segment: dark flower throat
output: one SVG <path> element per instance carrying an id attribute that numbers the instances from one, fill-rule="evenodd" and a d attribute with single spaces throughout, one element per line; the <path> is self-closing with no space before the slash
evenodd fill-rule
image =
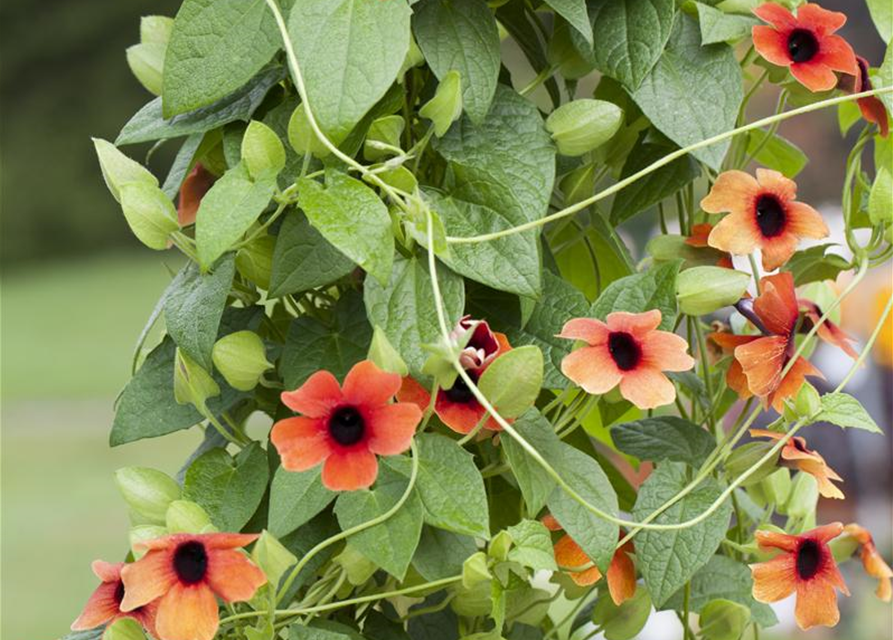
<path id="1" fill-rule="evenodd" d="M 807 539 L 801 543 L 796 555 L 796 568 L 799 578 L 803 580 L 808 580 L 814 577 L 818 572 L 821 566 L 822 562 L 823 551 L 818 542 L 812 539 Z"/>
<path id="2" fill-rule="evenodd" d="M 458 404 L 468 404 L 474 400 L 474 396 L 472 392 L 465 382 L 463 378 L 457 377 L 452 387 L 444 391 L 447 398 L 452 402 Z M 477 378 L 473 372 L 467 371 L 468 374 L 476 384 Z"/>
<path id="3" fill-rule="evenodd" d="M 814 33 L 805 29 L 795 29 L 788 35 L 787 47 L 791 60 L 796 63 L 804 63 L 809 61 L 816 56 L 819 51 L 819 43 Z"/>
<path id="4" fill-rule="evenodd" d="M 763 236 L 769 238 L 777 236 L 784 230 L 786 219 L 784 207 L 774 195 L 768 194 L 763 194 L 758 197 L 756 204 L 756 211 L 757 223 Z"/>
<path id="5" fill-rule="evenodd" d="M 201 542 L 195 541 L 189 541 L 178 546 L 174 553 L 173 563 L 175 572 L 179 580 L 183 583 L 188 585 L 195 584 L 202 581 L 207 573 L 208 563 L 207 553 L 205 547 Z"/>
<path id="6" fill-rule="evenodd" d="M 618 368 L 625 372 L 633 369 L 640 363 L 642 356 L 641 348 L 633 336 L 626 332 L 613 332 L 609 335 L 608 342 L 609 351 Z"/>
<path id="7" fill-rule="evenodd" d="M 338 408 L 329 419 L 329 431 L 333 439 L 339 444 L 343 446 L 349 446 L 358 443 L 363 437 L 365 429 L 365 424 L 362 416 L 356 408 L 349 406 Z"/>

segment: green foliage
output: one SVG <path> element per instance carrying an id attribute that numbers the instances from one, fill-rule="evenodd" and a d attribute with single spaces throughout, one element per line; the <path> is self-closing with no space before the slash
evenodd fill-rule
<path id="1" fill-rule="evenodd" d="M 276 470 L 270 486 L 269 528 L 272 533 L 281 538 L 291 533 L 309 521 L 332 502 L 337 494 L 322 486 L 320 469 L 313 469 L 302 472 L 290 472 L 281 467 Z"/>
<path id="2" fill-rule="evenodd" d="M 534 344 L 513 349 L 503 354 L 489 366 L 481 377 L 479 384 L 481 390 L 503 417 L 511 419 L 520 415 L 532 406 L 539 394 L 543 379 L 543 354 Z"/>
<path id="3" fill-rule="evenodd" d="M 618 311 L 638 313 L 657 308 L 662 314 L 662 320 L 659 329 L 668 330 L 674 328 L 677 311 L 677 303 L 675 289 L 675 283 L 680 267 L 679 260 L 656 266 L 644 272 L 624 277 L 610 284 L 593 304 L 589 314 L 603 321 L 610 313 Z"/>
<path id="4" fill-rule="evenodd" d="M 816 418 L 816 421 L 822 421 L 831 423 L 843 428 L 854 428 L 882 434 L 883 432 L 857 399 L 847 393 L 837 392 L 823 395 L 821 399 L 821 411 Z"/>
<path id="5" fill-rule="evenodd" d="M 695 468 L 699 467 L 715 447 L 715 441 L 709 433 L 697 425 L 676 416 L 659 416 L 621 424 L 611 428 L 611 437 L 617 448 L 624 453 L 643 460 L 658 462 L 666 460 L 685 463 Z"/>

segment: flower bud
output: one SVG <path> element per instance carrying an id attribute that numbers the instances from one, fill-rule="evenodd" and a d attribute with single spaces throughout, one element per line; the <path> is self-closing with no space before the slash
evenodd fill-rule
<path id="1" fill-rule="evenodd" d="M 141 625 L 135 619 L 127 617 L 128 618 L 119 618 L 112 623 L 105 631 L 102 635 L 103 640 L 146 640 L 146 636 Z"/>
<path id="2" fill-rule="evenodd" d="M 790 493 L 791 487 L 791 481 L 789 469 L 783 467 L 778 469 L 761 480 L 761 487 L 765 498 L 767 502 L 780 506 L 785 505 Z"/>
<path id="3" fill-rule="evenodd" d="M 225 335 L 215 343 L 212 353 L 212 359 L 215 366 L 231 387 L 243 391 L 250 391 L 256 386 L 262 374 L 273 366 L 266 358 L 265 347 L 261 338 L 256 333 L 246 330 Z"/>
<path id="4" fill-rule="evenodd" d="M 579 156 L 597 148 L 612 138 L 619 129 L 623 120 L 623 110 L 610 102 L 591 99 L 580 99 L 563 105 L 552 112 L 546 120 L 546 128 L 551 134 L 558 147 L 559 153 L 566 156 Z"/>
<path id="5" fill-rule="evenodd" d="M 808 417 L 813 416 L 822 410 L 822 405 L 820 395 L 813 385 L 806 381 L 801 387 L 797 395 L 794 408 L 799 417 Z"/>
<path id="6" fill-rule="evenodd" d="M 676 294 L 680 309 L 683 313 L 693 316 L 706 315 L 724 307 L 732 305 L 739 300 L 744 293 L 750 281 L 751 275 L 739 271 L 713 266 L 698 266 L 679 272 L 676 281 Z"/>
<path id="7" fill-rule="evenodd" d="M 180 404 L 192 404 L 198 408 L 203 408 L 208 398 L 220 395 L 220 388 L 208 372 L 190 358 L 178 348 L 176 352 L 174 372 L 174 394 L 176 401 Z"/>
<path id="8" fill-rule="evenodd" d="M 750 620 L 751 613 L 748 607 L 732 601 L 720 599 L 708 602 L 702 609 L 699 618 L 700 636 L 706 640 L 739 640 Z"/>
<path id="9" fill-rule="evenodd" d="M 136 560 L 146 554 L 146 549 L 140 545 L 138 548 L 138 543 L 149 541 L 168 535 L 168 530 L 166 526 L 154 525 L 137 525 L 132 527 L 129 533 L 129 543 L 131 548 L 131 552 Z"/>
<path id="10" fill-rule="evenodd" d="M 488 547 L 488 555 L 500 562 L 505 561 L 508 557 L 509 551 L 513 541 L 511 535 L 506 531 L 500 531 L 497 535 L 492 538 Z"/>
<path id="11" fill-rule="evenodd" d="M 819 495 L 817 483 L 814 477 L 806 473 L 801 472 L 796 474 L 787 504 L 784 507 L 786 512 L 789 517 L 800 518 L 804 518 L 814 513 L 817 505 Z"/>
<path id="12" fill-rule="evenodd" d="M 378 569 L 377 565 L 366 557 L 353 546 L 348 544 L 342 553 L 335 557 L 333 561 L 344 569 L 345 573 L 350 584 L 357 586 L 365 584 L 374 574 Z"/>
<path id="13" fill-rule="evenodd" d="M 410 34 L 410 45 L 400 70 L 398 73 L 398 82 L 402 83 L 404 74 L 411 68 L 423 65 L 425 61 L 424 55 L 417 43 L 414 37 Z"/>
<path id="14" fill-rule="evenodd" d="M 460 74 L 456 71 L 452 70 L 442 78 L 432 99 L 421 107 L 418 114 L 433 121 L 436 137 L 442 137 L 454 122 L 461 116 L 463 108 L 462 83 Z"/>
<path id="15" fill-rule="evenodd" d="M 166 54 L 167 44 L 163 43 L 150 42 L 133 45 L 127 48 L 125 52 L 128 65 L 133 75 L 147 91 L 157 96 L 161 95 L 164 63 L 164 59 Z"/>
<path id="16" fill-rule="evenodd" d="M 726 472 L 730 478 L 737 478 L 759 461 L 772 448 L 773 444 L 766 442 L 750 442 L 734 449 L 725 464 Z M 746 487 L 758 483 L 775 470 L 778 457 L 778 452 L 764 463 L 742 483 Z"/>
<path id="17" fill-rule="evenodd" d="M 368 359 L 377 365 L 381 370 L 391 373 L 396 373 L 403 377 L 407 376 L 409 372 L 407 365 L 400 355 L 391 344 L 383 330 L 379 327 L 375 325 L 373 336 L 368 353 Z"/>
<path id="18" fill-rule="evenodd" d="M 284 168 L 286 160 L 285 149 L 278 135 L 268 126 L 258 121 L 252 120 L 249 124 L 242 139 L 241 150 L 241 158 L 252 179 L 257 180 L 263 175 L 271 173 L 277 174 Z"/>
<path id="19" fill-rule="evenodd" d="M 116 201 L 120 202 L 120 189 L 128 184 L 136 183 L 157 187 L 159 183 L 156 177 L 147 169 L 121 152 L 115 145 L 103 139 L 93 138 L 94 147 L 97 154 L 103 176 L 106 184 Z"/>
<path id="20" fill-rule="evenodd" d="M 241 274 L 265 290 L 269 289 L 272 270 L 272 263 L 276 239 L 268 234 L 255 239 L 238 250 L 235 260 L 236 267 Z"/>
<path id="21" fill-rule="evenodd" d="M 405 127 L 405 119 L 398 115 L 389 115 L 374 120 L 370 126 L 364 142 L 364 155 L 368 161 L 376 161 L 389 155 L 394 155 L 395 151 L 391 147 L 399 149 L 403 132 Z"/>
<path id="22" fill-rule="evenodd" d="M 125 501 L 132 512 L 138 518 L 138 522 L 153 524 L 164 524 L 166 511 L 171 502 L 180 498 L 181 492 L 180 487 L 177 482 L 162 472 L 154 469 L 141 467 L 124 467 L 115 472 L 116 483 Z"/>
<path id="23" fill-rule="evenodd" d="M 206 511 L 197 503 L 186 500 L 175 500 L 170 504 L 166 513 L 166 525 L 170 533 L 203 533 L 215 530 Z"/>
<path id="24" fill-rule="evenodd" d="M 487 555 L 483 552 L 477 552 L 466 559 L 463 564 L 462 577 L 462 584 L 467 589 L 472 589 L 478 584 L 489 581 L 492 579 L 488 566 L 488 560 Z"/>
<path id="25" fill-rule="evenodd" d="M 120 202 L 124 216 L 133 233 L 143 244 L 152 249 L 159 250 L 166 250 L 170 243 L 170 236 L 179 229 L 178 215 L 174 205 L 161 189 L 153 185 L 142 183 L 130 183 L 120 187 Z"/>
<path id="26" fill-rule="evenodd" d="M 297 563 L 297 558 L 274 536 L 270 532 L 265 530 L 255 544 L 251 554 L 255 564 L 263 570 L 270 584 L 278 586 L 281 578 L 289 568 Z"/>

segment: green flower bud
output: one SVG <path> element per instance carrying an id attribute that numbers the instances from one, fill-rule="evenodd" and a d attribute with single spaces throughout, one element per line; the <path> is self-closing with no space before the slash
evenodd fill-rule
<path id="1" fill-rule="evenodd" d="M 492 538 L 488 547 L 488 555 L 498 561 L 502 562 L 507 560 L 513 540 L 510 534 L 506 531 L 500 531 L 497 535 Z"/>
<path id="2" fill-rule="evenodd" d="M 750 442 L 734 449 L 725 464 L 726 471 L 728 478 L 736 478 L 748 470 L 762 458 L 772 447 L 774 443 L 764 442 Z M 748 486 L 758 483 L 764 478 L 775 471 L 778 458 L 778 452 L 764 463 L 744 481 L 743 486 Z"/>
<path id="3" fill-rule="evenodd" d="M 253 180 L 257 180 L 263 175 L 272 173 L 277 174 L 284 168 L 286 160 L 285 149 L 278 135 L 268 126 L 259 121 L 251 120 L 242 138 L 241 151 L 241 158 Z"/>
<path id="4" fill-rule="evenodd" d="M 645 585 L 638 585 L 634 595 L 620 605 L 616 605 L 610 597 L 600 597 L 597 602 L 592 612 L 592 621 L 602 628 L 606 638 L 613 640 L 630 640 L 638 635 L 644 627 L 650 615 L 652 603 L 650 595 Z"/>
<path id="5" fill-rule="evenodd" d="M 364 142 L 364 156 L 371 161 L 375 161 L 390 155 L 395 155 L 400 148 L 401 139 L 405 126 L 405 119 L 398 115 L 390 115 L 374 120 L 371 124 Z"/>
<path id="6" fill-rule="evenodd" d="M 591 99 L 580 99 L 560 106 L 549 115 L 546 121 L 546 128 L 551 134 L 558 147 L 559 153 L 566 156 L 579 156 L 597 148 L 612 138 L 619 129 L 623 121 L 623 110 L 611 102 Z"/>
<path id="7" fill-rule="evenodd" d="M 150 44 L 167 44 L 170 38 L 173 29 L 174 19 L 166 16 L 157 15 L 141 16 L 140 27 L 140 35 L 141 43 Z"/>
<path id="8" fill-rule="evenodd" d="M 353 546 L 348 544 L 342 553 L 335 557 L 333 561 L 344 569 L 349 583 L 356 586 L 365 584 L 378 569 L 377 565 L 366 557 Z"/>
<path id="9" fill-rule="evenodd" d="M 785 506 L 785 511 L 789 517 L 798 518 L 804 518 L 815 513 L 819 495 L 817 483 L 814 477 L 806 473 L 801 472 L 796 474 L 787 504 Z"/>
<path id="10" fill-rule="evenodd" d="M 276 239 L 269 235 L 264 235 L 253 240 L 248 244 L 238 250 L 235 260 L 238 271 L 244 276 L 265 290 L 269 289 L 272 270 L 272 263 Z"/>
<path id="11" fill-rule="evenodd" d="M 809 417 L 818 413 L 822 408 L 821 398 L 815 387 L 806 381 L 801 387 L 796 397 L 794 409 L 799 417 Z"/>
<path id="12" fill-rule="evenodd" d="M 791 487 L 790 471 L 786 468 L 779 468 L 761 480 L 761 485 L 765 499 L 770 502 L 776 505 L 785 505 L 790 493 Z M 777 509 L 781 512 L 781 508 Z"/>
<path id="13" fill-rule="evenodd" d="M 839 564 L 849 559 L 859 549 L 860 543 L 852 536 L 846 533 L 836 538 L 828 543 L 835 561 Z"/>
<path id="14" fill-rule="evenodd" d="M 277 538 L 267 531 L 263 531 L 254 546 L 251 554 L 255 564 L 263 570 L 270 584 L 278 585 L 282 577 L 289 568 L 297 563 L 297 559 Z"/>
<path id="15" fill-rule="evenodd" d="M 137 621 L 132 618 L 119 618 L 107 628 L 102 636 L 103 640 L 146 640 L 146 636 L 141 625 Z"/>
<path id="16" fill-rule="evenodd" d="M 133 45 L 127 48 L 125 53 L 127 62 L 133 75 L 147 91 L 157 96 L 161 95 L 164 61 L 167 47 L 166 43 L 156 43 L 152 42 Z"/>
<path id="17" fill-rule="evenodd" d="M 129 542 L 133 556 L 136 560 L 145 555 L 146 551 L 144 547 L 138 546 L 138 543 L 156 539 L 168 535 L 169 531 L 165 526 L 155 525 L 137 525 L 132 527 L 129 533 Z"/>
<path id="18" fill-rule="evenodd" d="M 464 588 L 457 589 L 457 594 L 451 603 L 451 607 L 455 612 L 461 616 L 474 617 L 482 616 L 491 614 L 492 610 L 491 581 L 480 581 L 472 588 Z"/>
<path id="19" fill-rule="evenodd" d="M 463 564 L 462 577 L 462 584 L 467 589 L 472 589 L 481 582 L 487 582 L 491 580 L 492 576 L 488 567 L 488 556 L 483 552 L 477 552 L 466 559 Z"/>
<path id="20" fill-rule="evenodd" d="M 176 209 L 171 201 L 160 188 L 148 184 L 138 183 L 129 183 L 120 188 L 120 202 L 124 216 L 132 232 L 143 244 L 152 249 L 159 250 L 166 250 L 171 242 L 170 237 L 179 227 Z"/>
<path id="21" fill-rule="evenodd" d="M 166 513 L 166 526 L 170 533 L 203 533 L 215 530 L 206 511 L 197 503 L 186 500 L 174 500 L 169 506 Z"/>
<path id="22" fill-rule="evenodd" d="M 94 147 L 97 154 L 103 176 L 106 184 L 116 201 L 120 202 L 120 189 L 129 184 L 140 184 L 157 187 L 159 183 L 156 177 L 147 169 L 121 152 L 114 144 L 103 139 L 93 138 Z"/>
<path id="23" fill-rule="evenodd" d="M 164 524 L 166 511 L 171 502 L 180 498 L 181 490 L 177 482 L 162 472 L 154 469 L 141 467 L 124 467 L 115 472 L 115 478 L 117 486 L 133 515 L 137 517 L 137 523 Z"/>
<path id="24" fill-rule="evenodd" d="M 424 55 L 412 34 L 410 37 L 410 45 L 398 75 L 398 82 L 402 83 L 403 76 L 411 68 L 423 65 L 425 61 Z"/>
<path id="25" fill-rule="evenodd" d="M 375 325 L 373 336 L 368 353 L 368 359 L 375 363 L 380 369 L 392 373 L 396 373 L 403 377 L 407 376 L 409 372 L 407 365 L 398 352 L 394 348 L 389 341 L 383 330 L 379 327 Z"/>
<path id="26" fill-rule="evenodd" d="M 250 391 L 256 386 L 262 374 L 273 366 L 266 358 L 265 347 L 262 340 L 257 334 L 247 330 L 243 330 L 226 335 L 215 343 L 212 353 L 212 359 L 216 368 L 233 388 L 243 391 Z"/>
<path id="27" fill-rule="evenodd" d="M 707 640 L 739 640 L 750 620 L 751 614 L 750 610 L 743 605 L 728 600 L 718 599 L 707 603 L 700 612 L 699 623 L 701 637 Z"/>
<path id="28" fill-rule="evenodd" d="M 737 302 L 745 292 L 750 281 L 751 275 L 739 271 L 713 266 L 700 266 L 684 270 L 678 274 L 676 282 L 676 296 L 681 311 L 687 315 L 696 316 L 705 315 Z"/>
<path id="29" fill-rule="evenodd" d="M 463 107 L 461 75 L 455 70 L 449 72 L 442 78 L 432 99 L 420 108 L 419 113 L 422 117 L 432 120 L 436 137 L 442 137 L 454 122 L 461 116 Z"/>
<path id="30" fill-rule="evenodd" d="M 180 404 L 192 404 L 198 408 L 203 408 L 208 398 L 220 395 L 220 388 L 208 372 L 190 358 L 178 348 L 176 352 L 174 376 L 174 392 L 175 400 Z"/>

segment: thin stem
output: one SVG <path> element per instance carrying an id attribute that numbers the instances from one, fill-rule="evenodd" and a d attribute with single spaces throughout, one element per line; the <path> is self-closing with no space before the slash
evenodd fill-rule
<path id="1" fill-rule="evenodd" d="M 694 327 L 698 343 L 698 348 L 701 357 L 706 394 L 712 400 L 713 396 L 712 379 L 710 374 L 710 370 L 706 342 L 703 329 L 699 318 L 693 318 Z M 716 436 L 717 442 L 721 441 L 723 435 L 721 424 L 717 423 L 714 413 L 714 409 L 712 403 L 706 410 L 708 424 Z"/>

